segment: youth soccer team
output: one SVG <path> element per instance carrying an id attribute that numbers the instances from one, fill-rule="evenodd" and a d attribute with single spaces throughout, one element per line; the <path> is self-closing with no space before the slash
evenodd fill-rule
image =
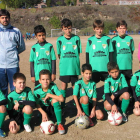
<path id="1" fill-rule="evenodd" d="M 7 112 L 10 118 L 9 129 L 11 133 L 16 134 L 21 128 L 23 126 L 27 132 L 31 132 L 30 122 L 34 107 L 39 111 L 38 117 L 42 122 L 47 121 L 53 116 L 55 115 L 58 127 L 58 132 L 63 135 L 65 131 L 62 121 L 62 114 L 66 108 L 65 104 L 67 84 L 71 82 L 73 90 L 73 97 L 77 111 L 77 116 L 86 115 L 89 117 L 90 122 L 90 126 L 94 126 L 92 119 L 95 115 L 97 119 L 103 119 L 104 115 L 97 103 L 96 83 L 100 81 L 104 81 L 104 96 L 103 94 L 104 108 L 108 114 L 111 112 L 121 112 L 123 117 L 124 122 L 128 122 L 127 111 L 130 101 L 130 97 L 133 97 L 135 102 L 133 111 L 135 115 L 140 115 L 140 73 L 139 69 L 132 77 L 132 64 L 134 48 L 134 43 L 133 38 L 125 34 L 127 29 L 127 24 L 124 20 L 117 22 L 116 27 L 118 34 L 111 39 L 109 36 L 103 35 L 104 25 L 103 21 L 99 20 L 95 20 L 93 23 L 93 30 L 95 31 L 95 35 L 88 38 L 86 49 L 86 63 L 82 65 L 81 72 L 80 71 L 80 61 L 79 57 L 82 50 L 80 38 L 76 35 L 72 34 L 72 22 L 68 19 L 63 19 L 61 23 L 61 27 L 64 34 L 57 39 L 57 52 L 59 59 L 59 67 L 61 86 L 61 91 L 54 82 L 56 78 L 56 58 L 54 49 L 52 45 L 46 41 L 46 32 L 43 26 L 39 25 L 34 28 L 34 32 L 38 41 L 35 45 L 32 46 L 30 54 L 30 59 L 31 81 L 36 84 L 33 93 L 30 88 L 26 86 L 26 78 L 24 74 L 20 73 L 16 73 L 13 78 L 13 83 L 16 89 L 10 93 L 7 97 L 0 91 L 0 124 L 1 138 L 6 136 L 2 128 Z M 82 78 L 78 80 L 78 75 L 82 75 Z"/>

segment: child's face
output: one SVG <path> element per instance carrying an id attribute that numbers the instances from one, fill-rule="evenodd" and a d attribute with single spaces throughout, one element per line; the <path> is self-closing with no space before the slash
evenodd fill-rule
<path id="1" fill-rule="evenodd" d="M 72 28 L 72 26 L 66 27 L 63 26 L 62 30 L 64 33 L 64 35 L 69 36 L 71 36 Z"/>
<path id="2" fill-rule="evenodd" d="M 85 72 L 81 72 L 82 76 L 85 81 L 89 81 L 91 79 L 92 75 L 92 71 L 88 70 L 83 71 Z"/>
<path id="3" fill-rule="evenodd" d="M 40 79 L 39 80 L 40 84 L 41 84 L 43 89 L 44 89 L 48 88 L 51 82 L 51 79 L 49 75 L 41 75 Z"/>
<path id="4" fill-rule="evenodd" d="M 112 78 L 116 79 L 119 75 L 119 70 L 118 69 L 115 69 L 111 70 L 109 73 L 108 71 L 109 75 L 111 75 Z"/>
<path id="5" fill-rule="evenodd" d="M 45 41 L 46 39 L 46 34 L 42 32 L 38 33 L 37 32 L 36 38 L 37 38 L 39 43 L 41 43 Z"/>
<path id="6" fill-rule="evenodd" d="M 18 93 L 22 92 L 25 88 L 26 84 L 26 81 L 22 79 L 17 79 L 17 80 L 13 82 L 13 84 L 17 93 Z"/>
<path id="7" fill-rule="evenodd" d="M 101 27 L 96 27 L 92 30 L 94 30 L 96 35 L 99 36 L 101 36 L 103 32 L 104 29 Z"/>
<path id="8" fill-rule="evenodd" d="M 122 25 L 119 27 L 115 29 L 118 31 L 119 36 L 122 36 L 126 34 L 126 30 L 127 30 L 126 26 Z"/>

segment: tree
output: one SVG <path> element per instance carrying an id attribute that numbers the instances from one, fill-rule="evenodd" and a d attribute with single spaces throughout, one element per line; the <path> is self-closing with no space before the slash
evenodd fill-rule
<path id="1" fill-rule="evenodd" d="M 51 7 L 51 0 L 46 0 L 46 3 L 47 7 Z"/>
<path id="2" fill-rule="evenodd" d="M 63 1 L 65 2 L 68 7 L 71 3 L 71 0 L 67 0 Z"/>
<path id="3" fill-rule="evenodd" d="M 100 5 L 101 5 L 101 2 L 105 0 L 93 0 L 96 2 Z"/>

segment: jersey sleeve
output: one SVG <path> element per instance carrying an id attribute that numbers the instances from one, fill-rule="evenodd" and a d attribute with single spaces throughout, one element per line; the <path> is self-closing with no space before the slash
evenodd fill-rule
<path id="1" fill-rule="evenodd" d="M 104 91 L 105 95 L 106 93 L 110 93 L 110 89 L 109 82 L 106 80 L 104 84 Z"/>
<path id="2" fill-rule="evenodd" d="M 53 89 L 55 93 L 55 95 L 60 96 L 58 95 L 62 95 L 62 94 L 58 88 L 56 84 L 55 86 L 54 84 Z"/>
<path id="3" fill-rule="evenodd" d="M 0 101 L 1 101 L 6 99 L 4 95 L 0 89 Z"/>
<path id="4" fill-rule="evenodd" d="M 35 52 L 34 53 L 33 48 L 31 48 L 29 61 L 32 62 L 34 62 Z"/>
<path id="5" fill-rule="evenodd" d="M 58 38 L 56 44 L 57 50 L 57 54 L 60 55 L 61 53 L 61 43 L 62 43 Z"/>
<path id="6" fill-rule="evenodd" d="M 79 86 L 76 82 L 75 84 L 73 92 L 73 95 L 78 96 L 79 90 Z"/>
<path id="7" fill-rule="evenodd" d="M 34 101 L 35 103 L 35 98 L 32 92 L 33 91 L 29 91 L 28 96 L 28 100 L 30 101 Z"/>
<path id="8" fill-rule="evenodd" d="M 114 51 L 111 39 L 108 39 L 109 45 L 109 52 L 114 52 Z"/>
<path id="9" fill-rule="evenodd" d="M 126 80 L 123 74 L 122 78 L 122 82 L 121 85 L 122 83 L 122 88 L 127 87 L 128 87 L 127 81 Z"/>
<path id="10" fill-rule="evenodd" d="M 88 39 L 86 47 L 86 53 L 89 53 L 89 39 Z"/>
<path id="11" fill-rule="evenodd" d="M 37 93 L 38 92 L 34 91 L 34 95 L 36 104 L 39 104 L 40 100 L 38 96 L 37 97 Z"/>
<path id="12" fill-rule="evenodd" d="M 131 47 L 130 45 L 131 48 L 132 53 L 135 49 L 134 42 L 134 41 L 135 40 L 131 39 Z"/>
<path id="13" fill-rule="evenodd" d="M 7 102 L 7 108 L 8 110 L 12 110 L 14 106 L 14 104 L 12 98 L 8 97 L 7 96 L 7 100 L 8 104 Z"/>
<path id="14" fill-rule="evenodd" d="M 132 86 L 136 86 L 137 84 L 137 79 L 136 75 L 133 75 L 131 79 L 130 85 Z"/>
<path id="15" fill-rule="evenodd" d="M 81 41 L 79 37 L 78 36 L 77 45 L 78 49 L 78 53 L 82 53 Z"/>
<path id="16" fill-rule="evenodd" d="M 96 85 L 94 85 L 93 90 L 93 97 L 91 98 L 97 98 Z"/>
<path id="17" fill-rule="evenodd" d="M 52 45 L 51 52 L 51 60 L 56 60 L 56 57 L 55 52 L 53 47 Z"/>

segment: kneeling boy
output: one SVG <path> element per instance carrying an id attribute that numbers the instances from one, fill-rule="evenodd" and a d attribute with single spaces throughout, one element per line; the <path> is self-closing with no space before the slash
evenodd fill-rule
<path id="1" fill-rule="evenodd" d="M 109 75 L 107 79 L 105 80 L 104 89 L 104 96 L 103 94 L 104 106 L 105 110 L 107 110 L 109 114 L 110 109 L 112 113 L 113 112 L 118 112 L 117 104 L 119 106 L 121 103 L 121 108 L 120 112 L 122 113 L 123 121 L 126 122 L 128 121 L 126 113 L 128 106 L 129 106 L 130 96 L 128 92 L 128 86 L 125 78 L 123 74 L 119 74 L 119 69 L 118 65 L 114 62 L 109 62 L 107 66 Z"/>
<path id="2" fill-rule="evenodd" d="M 30 126 L 30 121 L 32 116 L 33 108 L 34 106 L 35 108 L 35 99 L 33 94 L 32 93 L 31 89 L 28 87 L 26 87 L 26 78 L 24 74 L 20 73 L 15 73 L 13 77 L 13 85 L 15 86 L 15 90 L 11 92 L 8 96 L 8 102 L 7 111 L 9 115 L 10 119 L 10 121 L 9 128 L 11 133 L 16 134 L 20 129 L 20 125 L 21 127 L 23 123 L 26 132 L 31 132 L 32 130 Z"/>
<path id="3" fill-rule="evenodd" d="M 95 98 L 97 98 L 96 87 L 96 83 L 91 80 L 92 74 L 92 68 L 90 64 L 84 64 L 82 65 L 82 69 L 81 76 L 82 74 L 82 79 L 78 80 L 75 84 L 74 90 L 73 93 L 73 97 L 76 105 L 77 111 L 77 116 L 85 115 L 85 113 L 88 117 L 89 115 L 90 125 L 91 126 L 93 126 L 94 125 L 91 118 L 95 117 L 95 115 L 97 119 L 103 119 L 104 116 L 102 112 L 96 104 L 97 99 Z"/>
<path id="4" fill-rule="evenodd" d="M 62 112 L 61 107 L 59 103 L 64 101 L 63 95 L 61 93 L 58 89 L 56 85 L 56 84 L 51 82 L 51 74 L 49 70 L 41 70 L 39 74 L 39 80 L 40 84 L 34 88 L 34 94 L 36 98 L 37 107 L 42 116 L 42 122 L 48 121 L 49 119 L 48 117 L 51 115 L 53 115 L 53 108 L 57 121 L 58 127 L 58 131 L 60 134 L 64 134 L 65 132 L 63 125 L 61 124 L 62 120 Z"/>

